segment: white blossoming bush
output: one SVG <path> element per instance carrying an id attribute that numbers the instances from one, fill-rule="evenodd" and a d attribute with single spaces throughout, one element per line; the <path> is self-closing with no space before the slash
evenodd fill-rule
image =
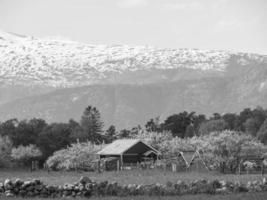
<path id="1" fill-rule="evenodd" d="M 246 170 L 248 171 L 252 170 L 257 166 L 255 162 L 247 161 L 246 160 L 243 164 Z"/>
<path id="2" fill-rule="evenodd" d="M 34 145 L 31 144 L 27 146 L 20 146 L 16 148 L 13 148 L 11 153 L 11 157 L 15 160 L 20 162 L 27 166 L 28 165 L 30 165 L 31 161 L 40 157 L 41 157 L 42 154 L 40 150 Z"/>
<path id="3" fill-rule="evenodd" d="M 89 142 L 85 142 L 87 143 L 77 143 L 73 144 L 65 149 L 60 150 L 55 152 L 54 153 L 51 157 L 50 156 L 46 162 L 46 163 L 49 169 L 50 168 L 56 170 L 62 170 L 60 169 L 69 170 L 74 170 L 78 169 L 89 170 L 93 170 L 92 161 L 93 161 L 97 158 L 95 154 L 97 152 L 103 148 L 103 145 L 95 145 Z"/>

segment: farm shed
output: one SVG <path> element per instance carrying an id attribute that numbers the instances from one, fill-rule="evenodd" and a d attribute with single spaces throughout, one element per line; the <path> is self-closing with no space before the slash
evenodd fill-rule
<path id="1" fill-rule="evenodd" d="M 201 151 L 197 150 L 192 154 L 192 151 L 190 154 L 192 155 L 191 159 L 188 164 L 188 168 L 189 170 L 202 171 L 209 171 L 209 168 L 206 163 L 203 157 L 203 153 Z"/>
<path id="2" fill-rule="evenodd" d="M 189 162 L 192 157 L 192 154 L 191 156 L 186 152 L 178 151 L 180 152 L 178 152 L 164 156 L 162 160 L 161 161 L 163 164 L 164 162 L 166 166 L 163 168 L 169 168 L 174 172 L 182 171 L 186 171 L 189 165 Z"/>
<path id="3" fill-rule="evenodd" d="M 112 143 L 108 145 L 103 149 L 97 153 L 100 157 L 100 158 L 116 157 L 120 159 L 120 165 L 122 166 L 125 164 L 133 163 L 137 163 L 143 161 L 147 158 L 152 158 L 150 159 L 156 160 L 160 154 L 160 152 L 155 149 L 149 145 L 148 145 L 142 141 L 137 139 L 119 139 L 121 140 L 117 140 Z"/>

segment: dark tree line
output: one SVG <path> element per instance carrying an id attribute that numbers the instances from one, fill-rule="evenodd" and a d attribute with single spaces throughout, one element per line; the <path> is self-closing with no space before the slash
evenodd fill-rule
<path id="1" fill-rule="evenodd" d="M 194 112 L 189 113 L 185 111 L 180 113 L 169 116 L 163 123 L 159 123 L 158 118 L 149 120 L 146 124 L 145 127 L 147 131 L 162 132 L 160 131 L 166 130 L 170 131 L 174 137 L 177 136 L 182 138 L 203 135 L 207 134 L 214 131 L 221 131 L 226 129 L 231 130 L 242 132 L 256 137 L 262 141 L 262 142 L 267 143 L 267 111 L 260 107 L 253 109 L 247 108 L 240 112 L 239 114 L 235 113 L 227 113 L 223 114 L 215 113 L 209 118 L 202 114 L 198 115 Z"/>
<path id="2" fill-rule="evenodd" d="M 224 114 L 214 113 L 211 117 L 207 118 L 207 116 L 193 112 L 183 112 L 169 116 L 161 123 L 159 117 L 150 120 L 145 124 L 144 128 L 139 125 L 130 129 L 124 129 L 117 131 L 115 126 L 111 125 L 107 130 L 103 130 L 104 125 L 101 119 L 101 115 L 97 108 L 90 106 L 88 106 L 84 111 L 79 122 L 71 119 L 66 123 L 47 123 L 45 120 L 36 118 L 28 120 L 23 120 L 11 119 L 4 122 L 0 123 L 0 136 L 8 136 L 12 142 L 14 147 L 17 147 L 21 145 L 26 146 L 34 143 L 43 153 L 42 161 L 44 161 L 56 151 L 66 147 L 77 140 L 81 142 L 88 141 L 98 144 L 104 142 L 109 143 L 116 139 L 121 138 L 133 137 L 141 131 L 156 132 L 169 131 L 173 137 L 179 137 L 184 138 L 207 134 L 213 131 L 219 131 L 227 129 L 243 132 L 245 134 L 249 134 L 260 139 L 263 143 L 267 143 L 267 111 L 260 107 L 254 109 L 246 108 L 238 114 L 234 113 L 228 113 Z"/>
<path id="3" fill-rule="evenodd" d="M 61 149 L 66 147 L 77 140 L 81 141 L 90 141 L 94 143 L 102 143 L 105 139 L 102 129 L 103 127 L 103 123 L 101 119 L 99 111 L 94 107 L 88 106 L 85 110 L 81 117 L 80 123 L 72 119 L 67 123 L 54 123 L 48 124 L 45 120 L 36 118 L 29 120 L 24 120 L 20 121 L 16 119 L 11 119 L 4 122 L 0 124 L 0 136 L 8 136 L 12 142 L 13 146 L 16 147 L 21 146 L 19 145 L 26 146 L 32 144 L 36 145 L 42 152 L 42 161 L 44 161 L 57 150 Z"/>

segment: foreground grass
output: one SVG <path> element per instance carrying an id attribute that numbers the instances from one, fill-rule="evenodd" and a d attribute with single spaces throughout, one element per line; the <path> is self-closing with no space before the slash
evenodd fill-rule
<path id="1" fill-rule="evenodd" d="M 261 180 L 262 176 L 258 174 L 239 175 L 229 174 L 221 174 L 217 172 L 178 172 L 176 173 L 168 171 L 156 170 L 133 170 L 129 171 L 109 172 L 100 173 L 92 172 L 56 172 L 38 171 L 32 172 L 15 170 L 17 171 L 5 170 L 0 171 L 0 182 L 3 182 L 6 178 L 13 179 L 19 178 L 23 180 L 33 179 L 33 178 L 42 180 L 44 183 L 52 185 L 62 185 L 66 183 L 73 183 L 77 181 L 82 176 L 87 176 L 94 180 L 99 181 L 115 181 L 121 184 L 145 184 L 160 183 L 164 184 L 169 181 L 174 182 L 178 180 L 182 180 L 186 182 L 198 179 L 204 179 L 213 180 L 217 179 L 220 180 L 233 181 L 231 182 L 239 181 L 243 183 L 250 181 L 257 180 Z M 267 175 L 264 176 L 267 177 Z"/>
<path id="2" fill-rule="evenodd" d="M 152 196 L 152 197 L 147 196 L 127 197 L 109 197 L 99 198 L 93 197 L 89 199 L 92 200 L 266 200 L 267 198 L 267 192 L 263 193 L 241 193 L 237 194 L 221 195 L 192 195 L 178 196 L 160 197 L 156 197 Z M 15 198 L 1 197 L 0 196 L 1 200 L 25 200 L 25 198 Z M 46 200 L 48 199 L 38 198 L 28 198 L 26 199 L 37 200 Z M 83 200 L 86 198 L 75 198 L 75 200 Z M 61 200 L 65 198 L 63 198 L 56 198 L 53 200 Z M 70 199 L 72 198 L 68 198 L 66 199 Z"/>

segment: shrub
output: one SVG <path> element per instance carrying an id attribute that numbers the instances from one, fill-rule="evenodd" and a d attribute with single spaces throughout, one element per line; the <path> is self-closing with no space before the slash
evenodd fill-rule
<path id="1" fill-rule="evenodd" d="M 51 157 L 50 156 L 46 162 L 47 166 L 52 169 L 57 170 L 63 169 L 67 170 L 82 169 L 92 170 L 92 168 L 91 164 L 96 158 L 96 157 L 95 153 L 100 150 L 102 149 L 103 145 L 95 145 L 89 142 L 85 142 L 87 143 L 77 143 L 73 144 L 65 149 L 64 149 L 54 152 L 54 153 Z"/>
<path id="2" fill-rule="evenodd" d="M 178 137 L 176 137 L 171 140 L 162 141 L 161 145 L 160 146 L 160 150 L 165 156 L 172 155 L 176 154 L 182 151 L 194 150 L 195 148 L 194 144 L 191 142 L 193 141 L 192 138 L 182 139 Z"/>
<path id="3" fill-rule="evenodd" d="M 34 145 L 31 144 L 27 146 L 21 146 L 12 149 L 11 156 L 13 159 L 22 163 L 26 166 L 30 165 L 33 160 L 37 159 L 42 156 L 42 154 L 40 150 Z"/>
<path id="4" fill-rule="evenodd" d="M 11 140 L 6 136 L 4 137 L 0 136 L 0 167 L 7 167 L 11 160 L 11 156 L 12 144 Z"/>
<path id="5" fill-rule="evenodd" d="M 246 160 L 243 164 L 246 170 L 248 171 L 253 169 L 257 166 L 255 162 L 247 161 Z"/>

